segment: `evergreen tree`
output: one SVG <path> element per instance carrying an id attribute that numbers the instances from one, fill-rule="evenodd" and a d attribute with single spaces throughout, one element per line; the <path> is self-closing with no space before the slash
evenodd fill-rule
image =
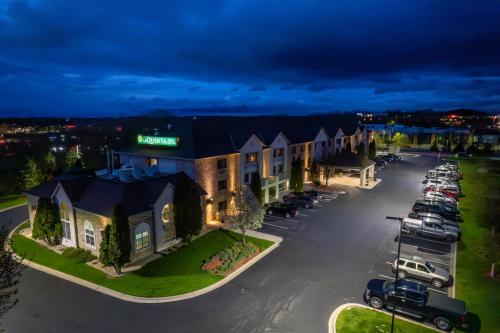
<path id="1" fill-rule="evenodd" d="M 38 202 L 33 225 L 32 237 L 36 239 L 44 239 L 48 245 L 55 245 L 59 244 L 62 236 L 62 226 L 60 220 L 58 206 L 47 198 L 41 197 Z"/>
<path id="2" fill-rule="evenodd" d="M 309 173 L 310 180 L 316 185 L 319 185 L 320 181 L 320 171 L 318 165 L 318 164 L 315 159 L 312 162 L 310 167 L 308 171 Z"/>
<path id="3" fill-rule="evenodd" d="M 36 186 L 37 186 L 43 182 L 43 175 L 41 170 L 33 158 L 27 158 L 27 163 L 25 169 L 22 171 L 23 181 L 24 188 L 27 190 Z"/>
<path id="4" fill-rule="evenodd" d="M 358 144 L 357 149 L 357 153 L 363 160 L 365 157 L 365 144 L 362 142 Z"/>
<path id="5" fill-rule="evenodd" d="M 198 235 L 202 228 L 202 218 L 200 202 L 200 196 L 194 184 L 187 179 L 182 179 L 176 187 L 175 191 L 174 200 L 175 218 L 176 236 L 183 239 L 188 245 L 193 235 Z"/>
<path id="6" fill-rule="evenodd" d="M 325 159 L 321 160 L 319 163 L 320 168 L 325 179 L 325 186 L 328 186 L 328 182 L 331 175 L 332 177 L 334 170 L 334 157 L 330 154 L 328 154 Z"/>
<path id="7" fill-rule="evenodd" d="M 263 201 L 262 192 L 261 180 L 259 172 L 254 172 L 252 175 L 251 179 L 250 188 L 253 194 L 260 204 L 262 205 Z"/>
<path id="8" fill-rule="evenodd" d="M 350 152 L 352 152 L 352 147 L 351 142 L 349 142 L 346 144 L 345 151 Z"/>
<path id="9" fill-rule="evenodd" d="M 291 174 L 290 175 L 290 190 L 295 191 L 299 192 L 303 190 L 303 167 L 301 157 L 300 159 L 300 155 L 296 160 L 292 162 Z"/>
<path id="10" fill-rule="evenodd" d="M 103 231 L 101 245 L 100 243 L 99 254 L 99 261 L 106 266 L 111 266 L 112 264 L 111 259 L 110 261 L 109 249 L 110 229 L 110 225 L 106 225 Z"/>
<path id="11" fill-rule="evenodd" d="M 117 205 L 113 211 L 112 221 L 108 231 L 109 235 L 106 236 L 106 242 L 104 245 L 105 249 L 103 253 L 103 260 L 106 261 L 105 265 L 113 266 L 118 275 L 121 273 L 121 269 L 125 263 L 130 261 L 131 244 L 130 227 L 127 213 L 122 205 Z M 101 247 L 103 246 L 103 242 L 101 242 Z"/>
<path id="12" fill-rule="evenodd" d="M 368 157 L 370 160 L 374 160 L 376 156 L 376 144 L 375 140 L 372 140 L 369 145 L 368 150 Z"/>
<path id="13" fill-rule="evenodd" d="M 0 231 L 0 317 L 13 307 L 14 307 L 18 300 L 15 297 L 17 290 L 16 286 L 20 281 L 22 267 L 20 262 L 14 259 L 14 256 L 11 249 L 10 239 L 8 237 L 8 231 L 3 227 Z"/>

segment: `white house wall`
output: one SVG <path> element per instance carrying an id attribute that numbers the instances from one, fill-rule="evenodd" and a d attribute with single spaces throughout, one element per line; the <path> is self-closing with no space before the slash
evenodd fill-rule
<path id="1" fill-rule="evenodd" d="M 71 201 L 62 187 L 59 185 L 53 197 L 59 208 L 61 201 L 65 203 L 68 209 L 71 236 L 71 240 L 65 239 L 67 238 L 62 238 L 61 244 L 68 247 L 76 247 L 76 231 L 74 217 L 72 202 Z"/>

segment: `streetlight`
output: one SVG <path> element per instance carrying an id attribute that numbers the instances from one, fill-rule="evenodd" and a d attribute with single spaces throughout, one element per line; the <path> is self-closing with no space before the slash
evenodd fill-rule
<path id="1" fill-rule="evenodd" d="M 399 270 L 400 253 L 401 245 L 401 233 L 403 218 L 399 217 L 397 217 L 387 216 L 386 219 L 399 221 L 398 243 L 397 259 L 396 263 L 395 282 L 395 288 L 396 290 L 398 280 Z M 393 298 L 394 300 L 392 306 L 392 312 L 391 329 L 391 333 L 395 332 L 394 331 L 395 311 L 395 298 Z"/>

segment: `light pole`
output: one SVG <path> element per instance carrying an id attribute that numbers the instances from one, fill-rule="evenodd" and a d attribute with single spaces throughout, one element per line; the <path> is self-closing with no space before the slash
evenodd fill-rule
<path id="1" fill-rule="evenodd" d="M 399 217 L 397 217 L 387 216 L 386 219 L 399 221 L 398 243 L 397 258 L 396 264 L 395 281 L 395 289 L 397 286 L 398 279 L 399 273 L 400 250 L 401 248 L 401 233 L 403 218 Z M 392 310 L 391 329 L 391 333 L 395 332 L 394 331 L 395 311 L 395 298 L 393 298 Z"/>

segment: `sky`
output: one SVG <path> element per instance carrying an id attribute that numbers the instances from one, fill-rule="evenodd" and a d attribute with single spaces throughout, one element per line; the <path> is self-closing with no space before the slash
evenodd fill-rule
<path id="1" fill-rule="evenodd" d="M 359 0 L 327 1 L 263 0 L 202 1 L 186 0 L 111 1 L 103 0 L 36 0 L 30 1 L 0 0 L 0 116 L 125 116 L 160 110 L 181 113 L 193 110 L 209 113 L 269 113 L 296 114 L 342 110 L 364 110 L 368 111 L 471 108 L 487 111 L 500 111 L 500 1 L 496 0 Z"/>

